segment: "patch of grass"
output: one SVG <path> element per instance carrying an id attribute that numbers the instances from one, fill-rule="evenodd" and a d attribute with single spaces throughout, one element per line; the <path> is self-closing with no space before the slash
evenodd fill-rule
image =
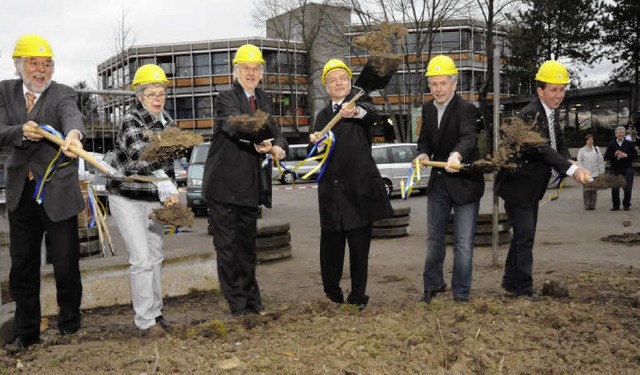
<path id="1" fill-rule="evenodd" d="M 67 354 L 63 354 L 57 356 L 52 359 L 51 359 L 49 363 L 50 367 L 59 367 L 64 363 L 73 360 L 71 356 Z"/>

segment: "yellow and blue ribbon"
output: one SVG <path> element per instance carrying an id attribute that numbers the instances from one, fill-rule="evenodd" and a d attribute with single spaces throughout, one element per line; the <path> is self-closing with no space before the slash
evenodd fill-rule
<path id="1" fill-rule="evenodd" d="M 309 161 L 318 160 L 318 165 L 317 165 L 302 177 L 302 179 L 308 179 L 312 175 L 319 171 L 318 176 L 315 181 L 319 183 L 333 152 L 335 145 L 336 140 L 334 135 L 332 131 L 330 131 L 322 137 L 313 147 L 308 154 L 306 159 L 300 162 L 294 169 L 294 171 Z M 323 153 L 315 156 L 312 156 L 317 149 L 318 144 L 324 143 L 327 144 Z"/>
<path id="2" fill-rule="evenodd" d="M 412 162 L 410 169 L 409 167 L 408 175 L 406 179 L 407 183 L 405 183 L 405 179 L 402 179 L 400 183 L 401 187 L 401 197 L 404 201 L 409 197 L 412 192 L 414 186 L 420 183 L 421 178 L 420 169 L 420 159 L 414 159 Z"/>
<path id="3" fill-rule="evenodd" d="M 35 190 L 33 196 L 37 204 L 41 204 L 44 199 L 45 186 L 46 182 L 50 181 L 58 167 L 63 166 L 70 163 L 68 162 L 62 163 L 64 157 L 61 158 L 62 150 L 63 149 L 59 148 L 55 156 L 51 161 L 48 166 L 43 176 L 38 179 Z M 48 125 L 40 125 L 39 127 L 53 134 L 59 138 L 64 139 L 65 137 L 58 131 L 52 127 Z"/>
<path id="4" fill-rule="evenodd" d="M 556 191 L 548 198 L 543 202 L 540 204 L 542 205 L 556 200 L 559 199 L 560 193 L 563 188 L 564 184 L 564 177 L 559 175 L 549 184 L 550 186 L 554 185 L 556 186 L 552 188 Z"/>

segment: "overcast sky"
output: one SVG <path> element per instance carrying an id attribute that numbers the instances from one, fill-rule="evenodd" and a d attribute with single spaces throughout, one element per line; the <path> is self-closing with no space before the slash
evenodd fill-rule
<path id="1" fill-rule="evenodd" d="M 92 87 L 96 86 L 96 65 L 115 54 L 115 36 L 123 5 L 127 15 L 127 21 L 136 37 L 135 45 L 159 44 L 179 42 L 264 36 L 264 30 L 252 27 L 251 10 L 254 0 L 50 0 L 3 0 L 0 9 L 0 79 L 15 78 L 11 56 L 16 39 L 21 35 L 32 33 L 41 34 L 52 44 L 56 62 L 55 81 L 72 85 L 84 79 Z M 582 75 L 585 80 L 601 80 L 607 78 L 612 64 L 604 63 Z"/>
<path id="2" fill-rule="evenodd" d="M 15 78 L 11 55 L 17 38 L 22 35 L 32 33 L 40 34 L 48 40 L 54 52 L 56 64 L 54 80 L 71 85 L 85 79 L 91 87 L 95 86 L 97 64 L 115 54 L 115 37 L 123 3 L 128 16 L 127 20 L 136 37 L 136 45 L 156 44 L 217 39 L 238 38 L 264 35 L 263 31 L 252 27 L 251 12 L 253 0 L 137 0 L 133 1 L 115 0 L 3 0 L 0 9 L 0 79 Z"/>

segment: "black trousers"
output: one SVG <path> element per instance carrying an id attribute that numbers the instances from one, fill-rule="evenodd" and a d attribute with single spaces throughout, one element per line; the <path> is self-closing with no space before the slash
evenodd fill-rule
<path id="1" fill-rule="evenodd" d="M 372 225 L 351 230 L 338 232 L 325 229 L 321 229 L 320 250 L 320 262 L 322 279 L 325 293 L 329 299 L 337 303 L 344 303 L 344 296 L 340 284 L 343 271 L 346 241 L 348 241 L 351 282 L 351 291 L 347 299 L 349 304 L 367 304 L 369 298 L 366 294 L 366 289 L 368 274 L 368 260 L 372 231 Z"/>
<path id="2" fill-rule="evenodd" d="M 615 176 L 620 175 L 625 177 L 626 184 L 623 190 L 624 194 L 622 204 L 624 208 L 629 208 L 631 204 L 631 199 L 634 177 L 634 173 L 632 168 L 627 168 L 626 170 L 620 171 L 612 171 Z M 616 209 L 620 209 L 620 188 L 615 187 L 611 189 L 612 203 L 612 208 Z"/>
<path id="3" fill-rule="evenodd" d="M 16 301 L 14 328 L 14 334 L 39 339 L 41 315 L 40 290 L 41 241 L 46 231 L 51 242 L 51 252 L 57 291 L 57 301 L 59 308 L 58 329 L 73 332 L 80 328 L 81 320 L 80 307 L 82 292 L 82 287 L 79 268 L 79 248 L 77 216 L 56 222 L 50 220 L 42 206 L 38 205 L 32 197 L 35 187 L 35 181 L 28 181 L 25 185 L 17 210 L 9 212 L 11 268 L 9 280 L 11 297 Z"/>
<path id="4" fill-rule="evenodd" d="M 240 313 L 262 303 L 256 276 L 256 239 L 258 208 L 241 206 L 209 200 L 210 213 L 212 221 L 214 234 L 213 241 L 217 256 L 217 267 L 219 280 L 222 291 L 233 313 Z"/>
<path id="5" fill-rule="evenodd" d="M 508 217 L 509 222 L 513 229 L 513 233 L 505 265 L 505 271 L 502 282 L 502 286 L 506 291 L 520 295 L 531 295 L 533 292 L 533 279 L 532 275 L 533 253 L 533 249 L 538 217 L 538 210 L 539 206 L 537 201 L 533 206 L 523 207 L 510 204 L 505 202 L 504 206 Z"/>

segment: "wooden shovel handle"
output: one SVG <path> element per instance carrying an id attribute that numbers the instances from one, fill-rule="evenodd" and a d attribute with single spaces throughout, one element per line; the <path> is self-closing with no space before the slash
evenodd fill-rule
<path id="1" fill-rule="evenodd" d="M 342 115 L 338 112 L 333 118 L 321 131 L 316 133 L 317 138 L 322 138 L 342 119 Z M 355 106 L 355 102 L 365 93 L 364 90 L 359 91 L 347 104 L 347 108 L 352 108 Z"/>
<path id="2" fill-rule="evenodd" d="M 78 147 L 74 145 L 70 145 L 68 150 L 84 160 L 88 163 L 96 168 L 109 177 L 112 173 L 101 164 L 90 154 L 83 149 Z M 36 129 L 36 133 L 40 134 L 46 139 L 60 146 L 64 145 L 65 141 L 62 139 L 39 127 Z"/>
<path id="3" fill-rule="evenodd" d="M 424 166 L 429 166 L 439 168 L 445 168 L 445 167 L 447 163 L 446 162 L 428 161 L 424 160 L 420 163 Z M 460 164 L 453 164 L 450 166 L 452 170 L 453 169 L 458 170 L 462 169 L 463 166 Z"/>

